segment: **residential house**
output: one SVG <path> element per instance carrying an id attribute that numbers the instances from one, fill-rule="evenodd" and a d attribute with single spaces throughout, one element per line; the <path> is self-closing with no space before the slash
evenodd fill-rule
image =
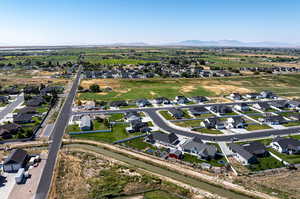
<path id="1" fill-rule="evenodd" d="M 269 105 L 280 109 L 288 108 L 288 102 L 286 101 L 272 101 L 274 102 L 269 102 Z"/>
<path id="2" fill-rule="evenodd" d="M 242 145 L 245 150 L 251 153 L 257 157 L 264 157 L 268 155 L 268 153 L 266 149 L 265 145 L 260 142 L 255 141 L 253 142 L 252 142 L 245 144 Z"/>
<path id="3" fill-rule="evenodd" d="M 29 123 L 33 122 L 33 118 L 32 120 L 33 114 L 23 113 L 19 113 L 13 117 L 13 122 L 18 124 L 22 124 Z"/>
<path id="4" fill-rule="evenodd" d="M 80 121 L 79 126 L 81 130 L 91 130 L 92 126 L 91 127 L 92 123 L 91 125 L 91 120 L 90 116 L 86 115 L 85 115 L 83 116 L 82 116 Z"/>
<path id="5" fill-rule="evenodd" d="M 293 109 L 297 109 L 300 110 L 300 101 L 293 100 L 288 102 L 288 107 Z"/>
<path id="6" fill-rule="evenodd" d="M 200 103 L 208 101 L 207 97 L 201 96 L 193 96 L 192 98 L 191 96 L 191 101 L 196 103 Z"/>
<path id="7" fill-rule="evenodd" d="M 28 154 L 25 150 L 19 149 L 14 149 L 10 154 L 5 160 L 3 164 L 3 171 L 6 172 L 16 172 L 21 168 L 23 168 L 28 160 Z"/>
<path id="8" fill-rule="evenodd" d="M 242 117 L 238 116 L 239 117 L 232 117 L 227 119 L 226 127 L 229 128 L 244 128 L 245 124 L 245 120 Z"/>
<path id="9" fill-rule="evenodd" d="M 172 108 L 170 109 L 169 110 L 170 114 L 176 119 L 180 119 L 184 117 L 184 112 L 181 110 L 176 108 Z"/>
<path id="10" fill-rule="evenodd" d="M 298 113 L 291 115 L 290 118 L 297 121 L 300 121 L 300 114 Z"/>
<path id="11" fill-rule="evenodd" d="M 19 132 L 21 128 L 21 126 L 17 124 L 13 123 L 10 123 L 2 125 L 0 127 L 0 137 L 3 139 L 9 139 L 13 137 L 11 136 Z"/>
<path id="12" fill-rule="evenodd" d="M 229 149 L 235 153 L 235 155 L 234 157 L 244 165 L 248 165 L 250 164 L 257 163 L 258 161 L 255 155 L 249 152 L 240 145 L 233 143 L 229 143 L 228 145 Z"/>
<path id="13" fill-rule="evenodd" d="M 238 104 L 234 105 L 234 109 L 238 110 L 239 111 L 249 111 L 249 109 L 250 109 L 248 104 L 246 103 L 240 103 L 242 104 Z"/>
<path id="14" fill-rule="evenodd" d="M 241 94 L 237 93 L 233 93 L 229 95 L 229 98 L 233 100 L 241 100 L 242 98 Z"/>
<path id="15" fill-rule="evenodd" d="M 202 107 L 193 107 L 189 108 L 189 110 L 191 113 L 192 114 L 195 116 L 198 116 L 202 114 L 206 114 L 210 113 L 210 111 L 204 107 L 200 106 Z"/>
<path id="16" fill-rule="evenodd" d="M 169 158 L 180 159 L 182 159 L 183 156 L 181 151 L 177 149 L 173 148 L 171 148 L 168 155 Z"/>
<path id="17" fill-rule="evenodd" d="M 165 104 L 163 105 L 171 104 L 171 102 L 168 98 L 164 97 L 157 97 L 159 98 L 155 98 L 154 100 L 156 104 Z"/>
<path id="18" fill-rule="evenodd" d="M 151 103 L 146 99 L 138 99 L 140 100 L 136 100 L 136 104 L 138 107 L 142 107 L 151 106 Z"/>
<path id="19" fill-rule="evenodd" d="M 271 145 L 271 147 L 281 153 L 294 154 L 299 154 L 300 152 L 300 141 L 296 139 L 292 138 L 291 138 L 278 137 L 274 138 L 270 145 Z"/>
<path id="20" fill-rule="evenodd" d="M 213 159 L 216 157 L 217 153 L 217 149 L 214 145 L 206 144 L 201 141 L 202 140 L 196 137 L 195 137 L 190 139 L 189 139 L 180 146 L 181 150 L 185 153 L 189 153 L 193 155 L 197 156 L 202 159 Z"/>
<path id="21" fill-rule="evenodd" d="M 277 125 L 287 123 L 287 119 L 286 121 L 283 116 L 277 115 L 267 115 L 262 121 L 267 124 L 272 125 Z"/>
<path id="22" fill-rule="evenodd" d="M 36 108 L 34 107 L 25 107 L 21 109 L 17 112 L 20 114 L 36 114 L 37 112 Z"/>
<path id="23" fill-rule="evenodd" d="M 224 105 L 215 105 L 211 107 L 211 110 L 216 113 L 223 114 L 229 113 L 233 112 L 231 107 Z"/>
<path id="24" fill-rule="evenodd" d="M 190 102 L 190 100 L 184 96 L 176 96 L 175 99 L 176 103 L 179 104 L 185 104 L 189 102 Z"/>
<path id="25" fill-rule="evenodd" d="M 7 104 L 9 101 L 9 97 L 5 96 L 0 96 L 0 103 Z"/>
<path id="26" fill-rule="evenodd" d="M 45 102 L 43 98 L 44 97 L 38 96 L 36 96 L 30 99 L 25 102 L 26 106 L 33 107 L 37 107 L 41 105 Z"/>
<path id="27" fill-rule="evenodd" d="M 215 117 L 211 118 L 207 118 L 202 122 L 199 124 L 203 127 L 208 128 L 223 129 L 225 128 L 225 126 L 224 122 L 221 122 L 221 120 L 219 118 Z"/>
<path id="28" fill-rule="evenodd" d="M 257 93 L 249 93 L 245 95 L 245 98 L 250 99 L 261 99 L 261 95 Z"/>
<path id="29" fill-rule="evenodd" d="M 265 102 L 260 102 L 255 104 L 254 103 L 253 107 L 259 109 L 263 111 L 266 111 L 271 108 L 269 104 Z"/>
<path id="30" fill-rule="evenodd" d="M 152 129 L 148 127 L 148 123 L 146 122 L 142 122 L 138 120 L 134 120 L 130 122 L 130 126 L 126 128 L 126 131 L 129 133 L 140 132 L 144 133 L 152 131 L 150 130 Z"/>
<path id="31" fill-rule="evenodd" d="M 269 91 L 262 91 L 260 94 L 262 98 L 266 98 L 273 99 L 278 97 L 273 93 L 274 92 Z"/>
<path id="32" fill-rule="evenodd" d="M 124 118 L 125 118 L 127 122 L 136 121 L 141 121 L 141 118 L 137 111 L 128 111 L 127 113 L 126 111 Z"/>
<path id="33" fill-rule="evenodd" d="M 153 133 L 152 133 L 146 138 L 149 143 L 155 144 L 155 143 L 163 145 L 167 147 L 172 147 L 176 146 L 179 142 L 177 135 L 173 133 L 168 134 L 159 132 L 155 132 Z"/>
<path id="34" fill-rule="evenodd" d="M 128 106 L 127 102 L 123 100 L 119 101 L 112 101 L 110 104 L 111 107 L 115 107 Z"/>

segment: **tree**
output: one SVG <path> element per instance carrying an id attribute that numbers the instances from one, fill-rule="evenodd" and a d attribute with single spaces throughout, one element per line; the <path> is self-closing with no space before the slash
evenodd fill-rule
<path id="1" fill-rule="evenodd" d="M 90 92 L 100 92 L 100 88 L 99 85 L 95 84 L 93 84 L 88 88 L 92 91 Z"/>

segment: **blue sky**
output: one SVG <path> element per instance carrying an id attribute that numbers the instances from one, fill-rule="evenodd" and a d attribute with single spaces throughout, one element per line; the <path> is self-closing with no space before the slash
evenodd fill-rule
<path id="1" fill-rule="evenodd" d="M 300 1 L 296 0 L 220 0 L 98 0 L 0 0 L 0 21 L 1 25 L 0 36 L 0 45 L 7 44 L 15 45 L 20 44 L 28 45 L 33 44 L 93 44 L 123 42 L 165 43 L 184 40 L 214 40 L 231 39 L 245 41 L 271 41 L 295 43 L 300 43 Z"/>

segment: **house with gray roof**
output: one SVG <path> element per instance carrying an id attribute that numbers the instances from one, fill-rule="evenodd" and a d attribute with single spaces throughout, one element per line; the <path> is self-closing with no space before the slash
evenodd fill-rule
<path id="1" fill-rule="evenodd" d="M 24 167 L 25 166 L 28 159 L 28 154 L 25 150 L 19 149 L 14 149 L 10 154 L 5 160 L 3 164 L 3 171 L 6 172 L 17 172 L 19 169 Z"/>
<path id="2" fill-rule="evenodd" d="M 267 116 L 263 118 L 263 122 L 267 124 L 274 125 L 278 125 L 282 124 L 287 123 L 287 119 L 286 121 L 283 116 L 277 115 L 267 115 Z"/>
<path id="3" fill-rule="evenodd" d="M 200 139 L 196 138 L 192 138 L 190 139 L 189 139 L 180 146 L 180 148 L 184 153 L 188 153 L 197 156 L 202 159 L 214 159 L 216 156 L 217 152 L 217 148 L 213 145 L 206 144 L 201 141 Z"/>
<path id="4" fill-rule="evenodd" d="M 193 107 L 189 108 L 190 113 L 195 116 L 198 116 L 202 114 L 206 114 L 210 113 L 210 111 L 204 107 L 200 106 L 201 107 Z"/>
<path id="5" fill-rule="evenodd" d="M 232 117 L 227 119 L 226 127 L 229 128 L 244 128 L 244 127 L 246 123 L 244 119 L 242 117 L 238 116 L 236 117 Z"/>
<path id="6" fill-rule="evenodd" d="M 138 99 L 137 101 L 136 99 L 136 104 L 138 107 L 142 107 L 151 106 L 151 103 L 146 99 Z"/>
<path id="7" fill-rule="evenodd" d="M 184 112 L 180 109 L 175 108 L 171 108 L 170 110 L 169 108 L 169 113 L 176 119 L 180 119 L 184 117 Z"/>
<path id="8" fill-rule="evenodd" d="M 234 152 L 234 157 L 240 162 L 244 165 L 247 165 L 252 164 L 258 162 L 258 161 L 255 155 L 251 153 L 245 149 L 240 145 L 233 143 L 229 143 L 228 146 L 231 151 Z"/>
<path id="9" fill-rule="evenodd" d="M 173 133 L 168 134 L 159 132 L 155 132 L 153 133 L 152 133 L 148 136 L 147 137 L 146 141 L 151 142 L 149 143 L 155 144 L 157 143 L 168 147 L 172 147 L 178 144 L 179 142 L 177 135 Z"/>
<path id="10" fill-rule="evenodd" d="M 223 129 L 225 128 L 225 123 L 220 120 L 220 119 L 216 117 L 211 117 L 213 118 L 207 118 L 199 124 L 203 127 L 208 128 Z"/>
<path id="11" fill-rule="evenodd" d="M 296 139 L 292 138 L 291 138 L 278 137 L 274 138 L 270 145 L 271 145 L 272 148 L 281 153 L 294 154 L 299 154 L 300 152 L 300 141 Z"/>
<path id="12" fill-rule="evenodd" d="M 80 129 L 83 130 L 91 130 L 91 120 L 90 116 L 86 115 L 85 115 L 82 117 L 81 118 L 79 125 Z"/>

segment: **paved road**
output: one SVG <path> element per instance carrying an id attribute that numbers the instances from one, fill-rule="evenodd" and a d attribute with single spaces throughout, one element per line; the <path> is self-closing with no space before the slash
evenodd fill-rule
<path id="1" fill-rule="evenodd" d="M 79 81 L 80 81 L 80 76 L 82 69 L 82 67 L 80 66 L 75 79 L 72 87 L 67 98 L 66 99 L 64 104 L 54 126 L 51 138 L 51 142 L 52 142 L 49 147 L 49 155 L 47 160 L 46 165 L 43 171 L 39 184 L 36 194 L 35 199 L 45 199 L 47 198 L 51 183 L 55 165 L 57 157 L 58 152 L 61 146 L 62 140 L 62 138 L 64 134 L 64 130 L 67 125 L 69 118 L 71 114 L 71 107 L 75 96 Z"/>
<path id="2" fill-rule="evenodd" d="M 169 109 L 173 107 L 156 107 L 154 108 L 144 108 L 117 110 L 90 111 L 84 112 L 73 113 L 74 115 L 79 114 L 103 114 L 118 113 L 122 113 L 134 110 L 146 112 L 156 125 L 162 130 L 170 133 L 174 133 L 185 136 L 192 137 L 197 136 L 204 140 L 211 141 L 216 141 L 229 142 L 236 138 L 240 140 L 244 140 L 257 138 L 261 138 L 271 136 L 294 134 L 300 133 L 300 127 L 292 127 L 284 129 L 276 129 L 256 131 L 251 132 L 247 133 L 238 133 L 230 135 L 205 135 L 177 129 L 171 126 L 163 120 L 157 112 L 158 111 L 164 109 Z M 216 105 L 214 104 L 206 104 L 204 105 L 196 105 L 180 106 L 186 108 L 196 106 L 205 106 Z M 224 103 L 227 105 L 233 105 L 238 103 Z M 251 102 L 246 103 L 258 103 L 255 101 Z"/>
<path id="3" fill-rule="evenodd" d="M 122 113 L 130 111 L 143 111 L 148 112 L 146 111 L 151 111 L 168 110 L 176 108 L 183 108 L 202 107 L 207 107 L 215 105 L 227 105 L 229 106 L 244 103 L 250 104 L 254 104 L 260 102 L 262 102 L 261 100 L 256 100 L 258 101 L 239 102 L 220 103 L 215 103 L 201 104 L 183 105 L 176 106 L 158 107 L 154 107 L 136 108 L 125 109 L 113 110 L 109 110 L 91 111 L 83 111 L 75 112 L 71 113 L 74 115 L 89 114 L 101 114 L 118 113 Z M 263 102 L 268 102 L 281 101 L 285 101 L 287 100 L 277 99 L 279 100 L 276 99 L 272 100 L 264 100 Z"/>
<path id="4" fill-rule="evenodd" d="M 21 94 L 17 96 L 16 100 L 11 103 L 0 112 L 0 120 L 1 120 L 6 117 L 7 114 L 13 112 L 16 107 L 20 105 L 24 102 L 24 96 L 25 95 Z"/>

